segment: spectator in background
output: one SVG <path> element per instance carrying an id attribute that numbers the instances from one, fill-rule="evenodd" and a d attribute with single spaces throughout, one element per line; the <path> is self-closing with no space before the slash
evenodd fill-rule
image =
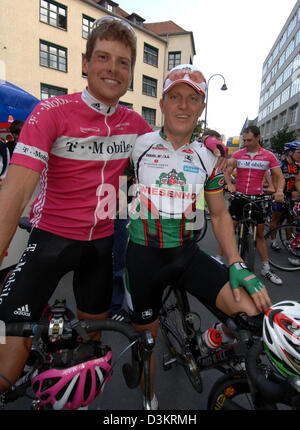
<path id="1" fill-rule="evenodd" d="M 24 124 L 24 121 L 20 120 L 16 120 L 12 122 L 9 129 L 11 134 L 13 138 L 12 140 L 7 142 L 7 146 L 9 150 L 10 155 L 10 159 L 11 158 L 15 147 L 17 142 L 22 128 Z"/>
<path id="2" fill-rule="evenodd" d="M 8 168 L 10 160 L 10 153 L 6 142 L 2 139 L 0 139 L 0 186 L 2 182 L 2 181 L 6 175 Z"/>

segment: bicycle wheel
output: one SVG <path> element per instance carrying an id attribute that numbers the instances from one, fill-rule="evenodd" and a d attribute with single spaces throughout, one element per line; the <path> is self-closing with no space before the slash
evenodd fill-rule
<path id="1" fill-rule="evenodd" d="M 265 238 L 268 246 L 268 251 L 269 261 L 272 266 L 284 271 L 295 271 L 300 270 L 300 262 L 299 266 L 291 264 L 290 259 L 296 260 L 296 264 L 298 259 L 300 260 L 300 226 L 295 225 L 291 224 L 285 224 L 277 227 L 277 228 L 270 230 L 265 234 Z M 280 239 L 280 243 L 281 247 L 279 251 L 274 251 L 271 247 L 272 234 L 276 233 Z"/>
<path id="2" fill-rule="evenodd" d="M 244 372 L 236 372 L 228 375 L 224 375 L 216 381 L 211 390 L 208 398 L 207 409 L 216 411 L 231 410 L 276 410 L 277 406 L 273 404 L 269 404 L 260 399 L 255 401 L 251 393 L 246 373 Z"/>
<path id="3" fill-rule="evenodd" d="M 190 313 L 186 295 L 186 293 L 176 293 L 170 290 L 164 298 L 159 320 L 160 329 L 167 343 L 167 345 L 172 358 L 164 362 L 164 369 L 167 370 L 175 362 L 183 367 L 192 385 L 197 392 L 201 393 L 203 389 L 202 381 L 194 353 L 192 343 L 194 339 L 192 335 L 194 330 L 193 323 L 195 322 L 192 320 L 197 318 L 196 314 Z"/>

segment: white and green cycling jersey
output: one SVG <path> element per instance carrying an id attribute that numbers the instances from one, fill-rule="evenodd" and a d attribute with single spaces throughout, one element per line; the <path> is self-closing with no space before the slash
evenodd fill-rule
<path id="1" fill-rule="evenodd" d="M 137 244 L 162 248 L 180 247 L 185 240 L 192 240 L 196 230 L 201 229 L 203 216 L 199 216 L 199 201 L 200 209 L 204 209 L 204 193 L 213 193 L 221 191 L 224 180 L 224 173 L 216 174 L 215 167 L 217 158 L 199 142 L 194 140 L 175 150 L 161 130 L 138 137 L 131 156 L 135 179 L 135 190 L 133 200 L 129 208 L 130 221 L 130 239 Z M 196 204 L 198 210 L 196 215 Z"/>

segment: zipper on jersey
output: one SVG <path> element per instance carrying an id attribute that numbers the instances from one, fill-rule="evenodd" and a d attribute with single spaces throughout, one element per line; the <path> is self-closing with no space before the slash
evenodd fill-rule
<path id="1" fill-rule="evenodd" d="M 94 213 L 94 224 L 91 229 L 90 232 L 89 239 L 91 242 L 94 230 L 98 222 L 98 218 L 97 216 L 98 210 L 100 206 L 100 199 L 101 193 L 104 183 L 104 172 L 106 167 L 107 161 L 108 160 L 105 160 L 102 168 L 100 174 L 101 179 L 100 182 L 99 187 L 98 185 L 97 190 L 99 189 L 98 193 L 97 191 L 98 196 L 97 203 Z M 111 129 L 108 124 L 107 121 L 108 115 L 110 111 L 111 107 L 109 107 L 106 113 L 104 120 L 104 122 L 108 130 L 108 134 L 107 137 L 111 137 Z"/>

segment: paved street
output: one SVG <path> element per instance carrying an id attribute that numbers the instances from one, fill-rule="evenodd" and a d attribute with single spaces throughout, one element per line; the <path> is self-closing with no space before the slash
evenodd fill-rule
<path id="1" fill-rule="evenodd" d="M 202 394 L 196 393 L 185 375 L 184 370 L 180 367 L 174 367 L 168 371 L 164 371 L 162 368 L 163 355 L 167 350 L 163 339 L 159 335 L 155 350 L 155 355 L 157 363 L 156 369 L 156 385 L 155 389 L 159 402 L 160 410 L 205 410 L 209 390 L 218 375 L 220 375 L 218 371 L 211 371 L 203 372 L 203 381 L 204 389 Z M 130 389 L 126 386 L 121 371 L 122 363 L 128 361 L 129 354 L 127 351 L 125 355 L 116 365 L 113 376 L 105 388 L 104 394 L 95 400 L 89 409 L 94 410 L 132 410 L 141 409 L 141 394 L 139 389 Z M 287 298 L 295 300 L 300 300 L 300 289 L 299 272 L 288 273 L 286 272 L 277 272 L 284 280 L 283 286 L 277 286 L 266 282 L 270 295 L 274 303 Z M 104 335 L 104 339 L 112 346 L 113 352 L 115 362 L 123 346 L 126 346 L 126 340 L 120 335 L 114 333 Z M 71 273 L 61 280 L 61 282 L 55 294 L 55 297 L 67 297 L 69 305 L 74 306 L 73 296 L 67 293 L 71 279 Z M 193 310 L 197 312 L 201 315 L 202 323 L 202 327 L 206 328 L 208 324 L 213 324 L 215 318 L 201 305 L 192 299 Z M 210 222 L 208 231 L 201 245 L 207 251 L 215 254 L 217 246 L 211 231 Z M 7 406 L 6 409 L 22 410 L 30 408 L 30 400 L 26 399 L 22 399 L 12 404 Z M 262 280 L 264 279 L 259 275 Z"/>

